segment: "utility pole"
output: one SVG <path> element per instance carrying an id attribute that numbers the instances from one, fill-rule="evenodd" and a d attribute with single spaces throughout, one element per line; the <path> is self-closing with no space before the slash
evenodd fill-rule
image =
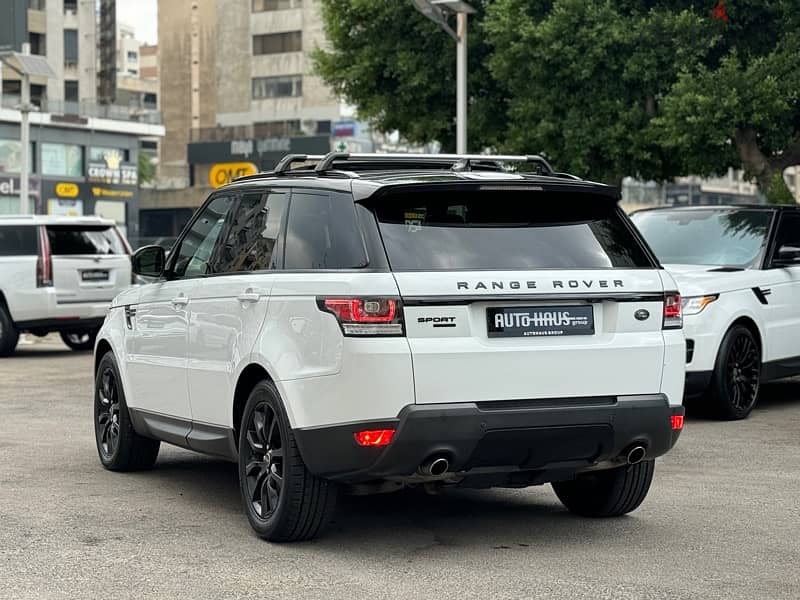
<path id="1" fill-rule="evenodd" d="M 29 114 L 31 110 L 30 97 L 30 76 L 24 71 L 21 75 L 21 103 L 19 108 L 21 115 L 21 145 L 20 154 L 21 158 L 20 173 L 20 214 L 27 214 L 30 212 L 29 207 L 30 200 L 29 193 L 29 171 L 30 135 Z M 30 55 L 30 43 L 22 43 L 22 55 L 26 56 Z"/>
<path id="2" fill-rule="evenodd" d="M 458 155 L 468 153 L 467 126 L 468 119 L 467 110 L 468 99 L 467 76 L 467 45 L 468 15 L 476 12 L 474 8 L 462 0 L 412 0 L 417 10 L 436 24 L 456 41 L 457 46 L 456 77 L 457 92 L 456 107 L 456 147 Z M 456 31 L 452 29 L 447 21 L 447 14 L 456 14 Z"/>

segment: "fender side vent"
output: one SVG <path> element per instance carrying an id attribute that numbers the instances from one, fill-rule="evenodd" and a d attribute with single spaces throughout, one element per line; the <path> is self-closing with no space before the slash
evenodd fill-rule
<path id="1" fill-rule="evenodd" d="M 765 288 L 753 287 L 752 290 L 755 295 L 761 304 L 766 305 L 768 304 L 767 296 L 771 295 L 771 289 Z"/>

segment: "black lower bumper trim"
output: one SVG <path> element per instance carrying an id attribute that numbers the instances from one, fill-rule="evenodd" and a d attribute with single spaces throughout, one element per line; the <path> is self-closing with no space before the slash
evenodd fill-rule
<path id="1" fill-rule="evenodd" d="M 680 432 L 672 430 L 670 416 L 684 413 L 683 406 L 670 406 L 664 394 L 619 397 L 609 401 L 597 402 L 590 398 L 583 405 L 573 401 L 559 407 L 545 401 L 541 407 L 528 400 L 519 403 L 505 402 L 502 409 L 483 410 L 475 403 L 428 405 L 409 405 L 394 419 L 295 430 L 295 437 L 307 467 L 318 476 L 350 482 L 412 476 L 421 463 L 433 456 L 446 456 L 450 462 L 450 470 L 466 476 L 476 472 L 553 471 L 577 471 L 607 460 L 617 460 L 631 445 L 640 444 L 646 448 L 646 458 L 651 459 L 666 453 L 676 442 Z M 384 448 L 364 448 L 355 444 L 354 433 L 360 430 L 394 428 L 396 432 L 390 445 Z"/>
<path id="2" fill-rule="evenodd" d="M 710 384 L 712 376 L 712 371 L 696 371 L 692 372 L 686 372 L 685 389 L 684 395 L 691 398 L 703 395 L 708 388 Z"/>

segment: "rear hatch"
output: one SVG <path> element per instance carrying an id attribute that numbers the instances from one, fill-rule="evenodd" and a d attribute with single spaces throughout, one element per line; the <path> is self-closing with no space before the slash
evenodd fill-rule
<path id="1" fill-rule="evenodd" d="M 70 225 L 46 225 L 47 239 L 52 262 L 53 284 L 56 291 L 57 302 L 62 304 L 109 301 L 131 284 L 131 263 L 127 247 L 121 235 L 113 225 L 70 224 Z"/>
<path id="2" fill-rule="evenodd" d="M 611 196 L 582 192 L 489 191 L 474 189 L 406 192 L 377 198 L 370 204 L 378 218 L 381 234 L 403 302 L 407 336 L 412 355 L 417 403 L 421 404 L 600 397 L 660 392 L 664 353 L 663 333 L 664 289 L 656 264 Z"/>

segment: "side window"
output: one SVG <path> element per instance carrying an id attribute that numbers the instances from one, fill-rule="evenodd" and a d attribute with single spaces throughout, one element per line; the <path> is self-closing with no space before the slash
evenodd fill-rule
<path id="1" fill-rule="evenodd" d="M 242 194 L 235 212 L 232 216 L 220 253 L 217 272 L 242 272 L 275 269 L 279 267 L 280 256 L 279 243 L 282 222 L 289 202 L 287 193 L 262 190 Z"/>
<path id="2" fill-rule="evenodd" d="M 787 246 L 800 247 L 800 214 L 786 213 L 781 216 L 776 236 L 775 251 L 776 255 L 778 251 L 782 246 Z"/>
<path id="3" fill-rule="evenodd" d="M 201 276 L 217 272 L 217 258 L 215 254 L 216 242 L 224 228 L 228 214 L 233 204 L 233 196 L 218 196 L 207 205 L 192 226 L 176 251 L 177 255 L 172 271 L 175 278 L 188 278 Z"/>
<path id="4" fill-rule="evenodd" d="M 362 268 L 368 265 L 363 238 L 357 222 L 353 199 L 349 195 L 338 193 L 293 192 L 289 209 L 285 254 L 285 269 L 311 270 L 316 269 L 339 269 Z"/>
<path id="5" fill-rule="evenodd" d="M 38 228 L 35 226 L 0 226 L 0 256 L 33 256 L 37 255 L 38 249 Z"/>

